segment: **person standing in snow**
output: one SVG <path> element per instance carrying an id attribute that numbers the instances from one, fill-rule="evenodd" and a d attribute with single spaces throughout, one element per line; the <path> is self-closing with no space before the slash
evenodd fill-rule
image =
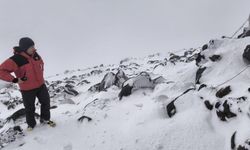
<path id="1" fill-rule="evenodd" d="M 50 98 L 47 87 L 46 88 L 45 81 L 43 75 L 44 67 L 44 63 L 42 59 L 36 51 L 35 44 L 33 40 L 27 37 L 19 39 L 19 46 L 14 47 L 14 55 L 5 61 L 0 65 L 0 79 L 9 82 L 16 83 L 19 85 L 22 96 L 26 114 L 26 121 L 28 125 L 28 130 L 32 130 L 36 126 L 35 113 L 35 102 L 36 96 L 41 104 L 40 123 L 45 124 L 52 126 L 57 125 L 52 121 L 50 119 Z M 15 77 L 10 73 L 14 72 Z"/>

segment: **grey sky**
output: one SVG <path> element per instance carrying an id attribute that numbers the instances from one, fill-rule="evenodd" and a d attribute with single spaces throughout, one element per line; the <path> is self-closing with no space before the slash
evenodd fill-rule
<path id="1" fill-rule="evenodd" d="M 58 73 L 68 69 L 84 68 L 98 64 L 105 63 L 117 63 L 120 59 L 131 56 L 135 57 L 142 56 L 158 52 L 163 52 L 172 51 L 184 48 L 199 47 L 213 38 L 218 38 L 224 35 L 231 36 L 236 29 L 246 20 L 250 12 L 250 0 L 45 0 L 41 1 L 35 0 L 0 0 L 0 63 L 12 55 L 12 47 L 17 45 L 19 38 L 26 36 L 30 37 L 35 41 L 37 49 L 45 61 L 46 65 L 46 75 Z"/>

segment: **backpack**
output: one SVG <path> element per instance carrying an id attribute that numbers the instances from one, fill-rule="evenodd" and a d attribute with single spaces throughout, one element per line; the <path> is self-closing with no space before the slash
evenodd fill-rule
<path id="1" fill-rule="evenodd" d="M 245 49 L 244 48 L 243 57 L 244 61 L 248 64 L 250 64 L 250 45 L 247 45 Z"/>

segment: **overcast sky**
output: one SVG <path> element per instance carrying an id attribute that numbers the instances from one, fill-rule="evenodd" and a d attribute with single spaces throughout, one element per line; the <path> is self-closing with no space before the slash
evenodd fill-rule
<path id="1" fill-rule="evenodd" d="M 35 41 L 38 51 L 45 61 L 46 76 L 62 72 L 68 69 L 84 68 L 98 64 L 117 63 L 123 58 L 132 56 L 133 57 L 145 56 L 152 53 L 173 51 L 185 48 L 198 47 L 203 45 L 211 39 L 221 37 L 222 35 L 231 36 L 242 24 L 247 18 L 250 12 L 250 0 L 41 0 L 0 0 L 0 63 L 12 55 L 12 47 L 18 44 L 19 39 L 26 36 L 30 37 Z"/>

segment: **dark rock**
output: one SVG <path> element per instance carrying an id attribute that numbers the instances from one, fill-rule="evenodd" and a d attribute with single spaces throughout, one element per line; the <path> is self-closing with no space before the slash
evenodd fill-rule
<path id="1" fill-rule="evenodd" d="M 207 49 L 208 48 L 208 44 L 206 44 L 202 46 L 202 49 L 203 51 Z"/>
<path id="2" fill-rule="evenodd" d="M 244 30 L 243 33 L 238 36 L 238 38 L 244 38 L 250 36 L 250 30 Z"/>
<path id="3" fill-rule="evenodd" d="M 227 121 L 226 118 L 232 118 L 237 116 L 235 113 L 231 112 L 230 107 L 230 106 L 227 101 L 228 100 L 225 100 L 222 106 L 223 108 L 222 112 L 219 108 L 216 112 L 218 117 L 223 121 Z"/>
<path id="4" fill-rule="evenodd" d="M 192 50 L 189 50 L 184 52 L 184 57 L 188 57 L 188 55 L 192 55 Z"/>
<path id="5" fill-rule="evenodd" d="M 93 119 L 87 116 L 84 115 L 82 116 L 78 119 L 78 122 L 83 122 L 84 119 L 87 119 L 88 122 L 92 121 Z"/>
<path id="6" fill-rule="evenodd" d="M 89 91 L 96 92 L 105 91 L 110 87 L 113 85 L 115 85 L 119 87 L 120 89 L 122 86 L 123 82 L 127 80 L 128 79 L 124 72 L 121 70 L 117 70 L 119 71 L 115 74 L 112 72 L 107 73 L 104 77 L 101 82 L 89 88 Z"/>
<path id="7" fill-rule="evenodd" d="M 93 70 L 89 73 L 92 75 L 97 75 L 102 73 L 102 70 Z"/>
<path id="8" fill-rule="evenodd" d="M 95 85 L 90 87 L 89 90 L 89 91 L 94 92 L 106 91 L 107 89 L 108 88 L 112 86 L 113 84 L 114 86 L 115 80 L 115 74 L 112 72 L 110 72 L 106 74 L 100 83 L 96 84 Z"/>
<path id="9" fill-rule="evenodd" d="M 119 94 L 119 99 L 121 100 L 123 96 L 127 96 L 131 95 L 133 87 L 134 86 L 131 86 L 128 84 L 123 87 L 122 88 Z"/>
<path id="10" fill-rule="evenodd" d="M 177 111 L 175 106 L 174 103 L 176 100 L 190 91 L 195 90 L 195 88 L 190 88 L 188 89 L 182 93 L 182 94 L 178 96 L 167 105 L 166 108 L 167 112 L 169 117 L 171 117 L 176 114 Z"/>
<path id="11" fill-rule="evenodd" d="M 126 69 L 127 69 L 128 66 L 126 65 L 119 65 L 119 68 Z"/>
<path id="12" fill-rule="evenodd" d="M 198 90 L 199 91 L 203 88 L 208 86 L 205 84 L 201 84 Z"/>
<path id="13" fill-rule="evenodd" d="M 66 88 L 70 88 L 70 89 L 74 88 L 74 85 L 68 83 L 68 84 L 65 85 Z"/>
<path id="14" fill-rule="evenodd" d="M 236 130 L 231 137 L 231 148 L 232 150 L 235 149 L 236 146 L 235 141 Z"/>
<path id="15" fill-rule="evenodd" d="M 207 100 L 205 100 L 204 103 L 207 109 L 212 110 L 213 109 L 213 105 Z"/>
<path id="16" fill-rule="evenodd" d="M 250 148 L 250 139 L 247 139 L 244 143 L 244 144 L 239 145 L 237 149 L 238 150 L 249 150 Z"/>
<path id="17" fill-rule="evenodd" d="M 9 97 L 11 98 L 7 101 L 3 101 L 2 103 L 7 106 L 7 109 L 10 110 L 11 109 L 15 109 L 16 107 L 17 106 L 23 103 L 21 98 L 17 97 Z"/>
<path id="18" fill-rule="evenodd" d="M 70 95 L 76 96 L 80 94 L 75 90 L 73 88 L 65 87 L 64 90 L 64 92 Z"/>
<path id="19" fill-rule="evenodd" d="M 236 114 L 230 111 L 230 106 L 227 101 L 227 100 L 223 103 L 224 111 L 224 112 L 227 118 L 237 117 L 236 116 Z"/>
<path id="20" fill-rule="evenodd" d="M 166 79 L 164 77 L 160 76 L 158 77 L 153 80 L 154 85 L 155 84 L 165 83 Z"/>
<path id="21" fill-rule="evenodd" d="M 208 58 L 210 59 L 210 60 L 214 62 L 217 61 L 221 60 L 221 56 L 219 55 L 214 55 Z"/>
<path id="22" fill-rule="evenodd" d="M 87 84 L 91 83 L 90 82 L 86 80 L 84 80 L 80 81 L 77 85 L 77 86 Z"/>
<path id="23" fill-rule="evenodd" d="M 176 114 L 176 108 L 174 104 L 175 100 L 171 101 L 166 107 L 167 113 L 170 118 Z"/>
<path id="24" fill-rule="evenodd" d="M 16 131 L 22 132 L 23 131 L 20 126 L 16 126 L 13 128 L 15 132 Z"/>
<path id="25" fill-rule="evenodd" d="M 8 116 L 7 121 L 10 121 L 12 119 L 14 121 L 21 117 L 24 117 L 25 115 L 25 109 L 23 108 L 21 109 L 20 109 L 14 113 L 9 117 Z"/>
<path id="26" fill-rule="evenodd" d="M 7 109 L 10 110 L 10 109 L 14 109 L 15 107 L 16 106 L 12 103 L 13 104 L 8 105 Z"/>
<path id="27" fill-rule="evenodd" d="M 242 56 L 244 61 L 246 64 L 250 64 L 250 45 L 247 45 L 246 48 L 245 48 Z"/>
<path id="28" fill-rule="evenodd" d="M 231 92 L 231 90 L 230 86 L 226 86 L 228 87 L 222 88 L 216 93 L 216 97 L 221 98 L 227 95 Z"/>
<path id="29" fill-rule="evenodd" d="M 220 102 L 216 102 L 215 107 L 217 109 L 220 107 L 221 103 Z"/>
<path id="30" fill-rule="evenodd" d="M 6 120 L 0 119 L 0 129 L 3 127 L 6 122 L 4 121 Z"/>
<path id="31" fill-rule="evenodd" d="M 23 137 L 24 135 L 23 131 L 20 126 L 14 126 L 16 127 L 12 127 L 7 130 L 4 130 L 4 131 L 0 133 L 0 149 L 9 144 L 13 142 L 20 137 Z"/>
<path id="32" fill-rule="evenodd" d="M 215 40 L 210 40 L 209 43 L 210 45 L 214 45 L 215 44 Z"/>
<path id="33" fill-rule="evenodd" d="M 68 85 L 75 84 L 75 81 L 70 80 L 66 80 L 65 83 L 70 84 Z"/>
<path id="34" fill-rule="evenodd" d="M 58 87 L 60 88 L 55 89 L 56 94 L 57 93 L 61 93 L 63 90 L 63 88 L 62 88 Z"/>
<path id="35" fill-rule="evenodd" d="M 22 143 L 17 146 L 21 147 L 26 144 L 24 143 Z"/>
<path id="36" fill-rule="evenodd" d="M 248 145 L 250 145 L 250 139 L 248 139 L 244 142 Z"/>
<path id="37" fill-rule="evenodd" d="M 70 78 L 73 79 L 77 79 L 77 77 L 78 76 L 74 75 Z"/>
<path id="38" fill-rule="evenodd" d="M 186 58 L 185 62 L 188 63 L 193 61 L 196 60 L 198 54 L 195 54 L 191 56 Z"/>
<path id="39" fill-rule="evenodd" d="M 170 56 L 169 61 L 173 63 L 179 60 L 180 60 L 181 57 L 173 53 L 171 53 Z"/>
<path id="40" fill-rule="evenodd" d="M 236 99 L 239 101 L 246 101 L 247 97 L 246 96 L 243 96 Z"/>
<path id="41" fill-rule="evenodd" d="M 157 64 L 161 62 L 158 60 L 150 60 L 146 63 L 151 64 Z"/>
<path id="42" fill-rule="evenodd" d="M 120 91 L 119 96 L 120 100 L 123 96 L 129 96 L 132 92 L 132 88 L 134 92 L 134 90 L 136 90 L 140 89 L 147 88 L 153 89 L 155 86 L 155 85 L 149 74 L 146 72 L 141 72 L 140 74 L 135 77 L 133 77 L 127 80 L 123 83 L 121 93 Z"/>
<path id="43" fill-rule="evenodd" d="M 115 74 L 112 72 L 110 72 L 106 74 L 102 80 L 100 84 L 100 91 L 105 91 L 105 90 L 113 85 L 114 85 L 115 81 Z"/>
<path id="44" fill-rule="evenodd" d="M 7 105 L 11 102 L 7 101 L 1 102 L 5 105 Z"/>
<path id="45" fill-rule="evenodd" d="M 155 69 L 160 66 L 166 66 L 167 64 L 167 62 L 163 62 L 165 63 L 160 63 L 154 66 L 154 70 Z"/>
<path id="46" fill-rule="evenodd" d="M 58 80 L 54 83 L 58 85 L 59 84 L 63 83 L 63 81 L 59 80 Z"/>
<path id="47" fill-rule="evenodd" d="M 122 64 L 129 61 L 130 59 L 131 58 L 126 58 L 122 60 L 121 59 L 120 64 Z"/>
<path id="48" fill-rule="evenodd" d="M 198 84 L 200 84 L 200 78 L 202 77 L 202 73 L 206 70 L 206 67 L 201 68 L 201 67 L 197 70 L 196 75 L 196 79 L 195 83 Z"/>
<path id="49" fill-rule="evenodd" d="M 224 113 L 220 111 L 216 111 L 217 116 L 222 120 L 220 121 L 226 121 L 226 119 Z"/>
<path id="50" fill-rule="evenodd" d="M 128 78 L 124 72 L 120 69 L 121 70 L 117 70 L 119 71 L 115 74 L 115 78 L 114 85 L 115 85 L 120 88 L 122 88 L 122 84 L 127 80 L 128 80 Z"/>
<path id="51" fill-rule="evenodd" d="M 129 66 L 133 66 L 140 67 L 140 65 L 136 63 L 130 63 Z"/>
<path id="52" fill-rule="evenodd" d="M 237 149 L 238 150 L 250 150 L 244 146 L 240 145 L 239 145 Z"/>
<path id="53" fill-rule="evenodd" d="M 88 91 L 95 92 L 100 91 L 100 84 L 102 83 L 97 83 L 99 84 L 96 84 L 92 86 L 88 89 Z"/>
<path id="54" fill-rule="evenodd" d="M 0 92 L 1 95 L 4 94 L 8 93 L 5 91 L 2 92 Z"/>

